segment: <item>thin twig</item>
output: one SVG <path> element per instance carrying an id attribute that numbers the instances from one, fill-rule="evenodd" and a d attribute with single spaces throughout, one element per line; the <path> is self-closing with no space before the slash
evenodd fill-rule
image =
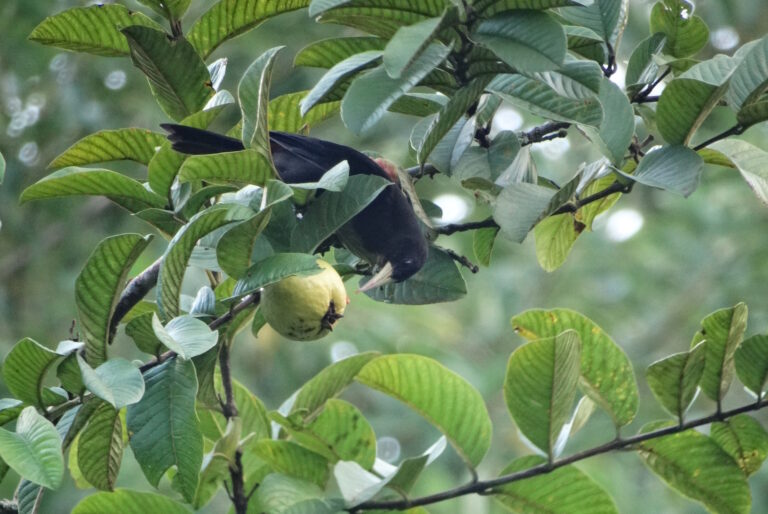
<path id="1" fill-rule="evenodd" d="M 527 146 L 532 144 L 550 140 L 560 137 L 567 137 L 567 130 L 572 124 L 565 122 L 547 122 L 528 131 L 518 134 L 518 138 L 520 139 L 521 146 Z"/>
<path id="2" fill-rule="evenodd" d="M 225 398 L 222 404 L 222 412 L 228 421 L 238 416 L 238 410 L 234 399 L 233 384 L 231 372 L 230 351 L 231 340 L 223 340 L 220 346 L 219 357 L 219 361 L 222 384 L 224 391 Z M 244 475 L 242 463 L 242 450 L 239 448 L 235 451 L 234 462 L 230 464 L 229 469 L 232 483 L 231 498 L 236 514 L 247 514 L 248 496 L 245 491 L 244 480 Z"/>
<path id="3" fill-rule="evenodd" d="M 457 232 L 461 232 L 478 229 L 487 228 L 498 228 L 498 224 L 491 217 L 483 220 L 471 222 L 454 224 L 448 224 L 434 228 L 436 233 L 442 235 L 450 235 Z"/>
<path id="4" fill-rule="evenodd" d="M 633 102 L 637 103 L 651 103 L 658 102 L 658 101 L 660 97 L 659 95 L 654 95 L 650 96 L 648 96 L 641 98 L 639 98 Z"/>
<path id="5" fill-rule="evenodd" d="M 440 247 L 440 249 L 449 255 L 456 262 L 470 270 L 474 274 L 479 272 L 479 267 L 475 264 L 467 257 L 460 254 L 448 248 Z"/>
<path id="6" fill-rule="evenodd" d="M 738 124 L 729 129 L 701 143 L 693 148 L 696 152 L 716 142 L 731 136 L 734 135 L 739 135 L 743 133 L 747 128 L 743 126 Z"/>
<path id="7" fill-rule="evenodd" d="M 643 442 L 670 435 L 674 435 L 693 428 L 728 419 L 736 415 L 761 409 L 768 405 L 768 401 L 760 401 L 730 410 L 717 413 L 695 420 L 689 421 L 681 425 L 674 425 L 654 431 L 639 434 L 626 438 L 618 438 L 604 444 L 569 456 L 552 462 L 492 479 L 473 482 L 442 492 L 417 498 L 401 500 L 381 501 L 369 501 L 349 509 L 348 512 L 354 513 L 377 509 L 390 510 L 403 510 L 413 507 L 428 505 L 471 494 L 494 494 L 494 488 L 524 479 L 546 474 L 556 469 L 599 455 L 619 450 L 628 449 Z"/>

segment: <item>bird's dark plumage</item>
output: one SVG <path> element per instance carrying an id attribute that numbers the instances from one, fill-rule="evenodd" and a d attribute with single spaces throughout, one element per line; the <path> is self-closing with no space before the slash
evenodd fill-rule
<path id="1" fill-rule="evenodd" d="M 408 199 L 386 171 L 373 160 L 355 149 L 327 141 L 301 135 L 272 131 L 270 135 L 270 144 L 273 161 L 281 179 L 287 183 L 317 182 L 325 172 L 345 159 L 349 165 L 351 175 L 363 174 L 380 176 L 392 182 L 365 208 L 340 229 L 338 234 L 343 243 L 354 253 L 376 265 L 392 264 L 391 278 L 395 281 L 405 280 L 420 270 L 427 258 L 428 244 L 421 230 L 420 224 Z M 240 140 L 204 130 L 173 124 L 162 124 L 175 151 L 188 154 L 209 154 L 243 150 L 244 146 Z"/>

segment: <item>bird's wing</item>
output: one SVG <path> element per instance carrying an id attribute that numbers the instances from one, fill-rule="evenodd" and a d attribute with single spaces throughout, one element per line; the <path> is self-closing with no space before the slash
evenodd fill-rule
<path id="1" fill-rule="evenodd" d="M 383 169 L 367 156 L 349 147 L 326 141 L 301 135 L 272 131 L 270 135 L 270 145 L 274 163 L 281 178 L 287 183 L 317 182 L 325 172 L 344 160 L 348 161 L 351 174 L 371 174 L 392 180 Z M 174 150 L 187 154 L 211 154 L 243 150 L 244 146 L 240 140 L 209 131 L 176 124 L 161 124 L 164 129 L 169 132 L 168 138 L 171 142 Z"/>
<path id="2" fill-rule="evenodd" d="M 240 140 L 209 131 L 176 124 L 161 124 L 162 128 L 169 132 L 168 138 L 172 145 L 173 150 L 181 153 L 197 155 L 239 151 L 244 149 L 244 146 Z"/>
<path id="3" fill-rule="evenodd" d="M 350 147 L 319 139 L 301 135 L 272 131 L 269 136 L 272 143 L 272 152 L 275 153 L 275 143 L 292 154 L 303 159 L 314 163 L 326 171 L 342 161 L 347 160 L 350 167 L 350 174 L 365 174 L 376 175 L 391 180 L 389 176 L 379 165 L 366 155 Z"/>

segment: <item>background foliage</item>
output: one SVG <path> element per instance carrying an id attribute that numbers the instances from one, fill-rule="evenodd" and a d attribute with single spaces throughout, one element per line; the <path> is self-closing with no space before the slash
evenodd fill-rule
<path id="1" fill-rule="evenodd" d="M 495 426 L 494 444 L 508 449 L 510 454 L 488 457 L 481 468 L 491 474 L 505 465 L 513 455 L 528 454 L 509 421 L 499 384 L 503 383 L 507 355 L 523 341 L 511 331 L 510 316 L 528 308 L 568 307 L 580 310 L 601 325 L 627 352 L 637 372 L 661 356 L 685 350 L 702 317 L 717 308 L 744 300 L 751 310 L 749 335 L 768 330 L 768 302 L 762 286 L 768 280 L 764 236 L 768 215 L 742 181 L 725 170 L 704 174 L 701 187 L 687 201 L 663 192 L 640 187 L 621 201 L 620 209 L 630 209 L 644 219 L 643 229 L 626 241 L 616 241 L 617 212 L 577 246 L 563 269 L 548 275 L 537 264 L 532 239 L 521 246 L 499 241 L 491 267 L 467 278 L 469 295 L 460 302 L 421 307 L 386 306 L 355 295 L 348 315 L 333 335 L 314 345 L 288 343 L 269 332 L 256 340 L 245 334 L 235 347 L 235 375 L 274 409 L 301 383 L 339 356 L 355 349 L 410 352 L 432 356 L 476 386 L 488 403 Z M 144 78 L 125 60 L 107 60 L 53 50 L 25 41 L 32 28 L 47 15 L 81 3 L 4 1 L 0 9 L 0 27 L 5 35 L 0 63 L 1 122 L 0 149 L 8 159 L 8 170 L 0 194 L 0 343 L 5 350 L 26 334 L 50 347 L 69 337 L 74 279 L 96 243 L 108 233 L 146 231 L 103 200 L 56 200 L 17 207 L 19 191 L 45 175 L 44 165 L 79 138 L 100 129 L 136 126 L 154 129 L 165 119 L 151 101 Z M 674 494 L 630 456 L 618 454 L 587 461 L 583 466 L 615 499 L 621 512 L 700 512 L 701 507 Z M 219 52 L 231 59 L 224 87 L 235 90 L 236 81 L 255 56 L 278 41 L 287 43 L 286 55 L 291 55 L 313 39 L 352 34 L 348 29 L 314 23 L 301 11 L 275 18 Z M 382 447 L 396 443 L 403 454 L 417 455 L 436 439 L 437 432 L 397 403 L 357 386 L 347 393 L 371 420 Z M 380 152 L 403 164 L 412 163 L 405 150 L 411 119 L 392 114 L 358 139 L 334 120 L 321 125 L 312 134 Z M 716 38 L 718 28 L 735 30 L 741 43 L 765 35 L 768 6 L 754 1 L 699 1 L 697 14 L 705 18 Z M 447 451 L 417 485 L 415 493 L 438 490 L 462 480 L 458 456 Z M 306 68 L 291 69 L 289 57 L 278 58 L 273 95 L 310 88 L 321 72 Z M 559 182 L 572 170 L 562 165 L 563 140 L 536 146 L 538 173 Z M 630 22 L 618 61 L 625 64 L 630 49 L 647 35 L 647 14 L 652 2 L 631 2 Z M 435 199 L 447 193 L 472 210 L 473 199 L 442 178 L 420 183 L 420 193 Z M 598 413 L 591 430 L 577 434 L 571 448 L 588 447 L 608 438 L 613 428 L 607 416 Z M 71 484 L 46 499 L 44 512 L 67 512 L 84 493 Z M 750 478 L 755 513 L 768 509 L 768 472 L 764 468 Z M 639 380 L 643 400 L 632 430 L 661 415 L 643 380 Z M 144 487 L 145 481 L 128 451 L 117 486 Z M 468 497 L 456 503 L 462 511 L 500 512 L 499 507 L 481 497 Z M 571 136 L 569 159 L 586 160 L 587 147 L 578 136 Z M 714 135 L 733 123 L 731 118 L 718 114 L 702 129 Z M 765 149 L 765 124 L 752 128 L 744 138 Z M 510 111 L 503 121 L 530 129 L 537 121 Z M 136 262 L 135 271 L 146 267 L 162 247 L 157 243 Z M 455 249 L 471 255 L 471 236 L 451 237 Z M 137 357 L 119 337 L 114 350 L 128 358 Z M 207 509 L 219 513 L 228 500 L 220 494 Z M 9 497 L 15 482 L 9 478 L 2 485 L 2 496 Z M 748 396 L 734 391 L 727 402 L 744 403 Z M 431 512 L 453 512 L 454 506 L 434 506 Z M 703 54 L 716 54 L 713 38 Z"/>

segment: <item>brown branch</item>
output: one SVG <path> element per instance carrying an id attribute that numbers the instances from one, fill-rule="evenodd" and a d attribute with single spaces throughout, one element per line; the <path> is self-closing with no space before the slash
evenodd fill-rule
<path id="1" fill-rule="evenodd" d="M 441 226 L 435 228 L 435 232 L 440 235 L 450 235 L 457 232 L 461 232 L 478 229 L 487 228 L 498 228 L 498 224 L 492 218 L 488 218 L 480 221 L 454 224 L 448 224 Z"/>
<path id="2" fill-rule="evenodd" d="M 523 132 L 518 135 L 522 146 L 526 146 L 537 143 L 550 140 L 561 137 L 567 137 L 567 129 L 570 128 L 571 124 L 566 122 L 549 122 L 525 132 Z"/>
<path id="3" fill-rule="evenodd" d="M 222 384 L 224 391 L 225 398 L 222 402 L 222 412 L 228 421 L 238 416 L 238 411 L 234 397 L 232 377 L 231 373 L 230 350 L 231 340 L 223 340 L 220 346 L 219 357 L 219 362 Z M 244 475 L 242 463 L 242 451 L 239 447 L 235 452 L 235 457 L 234 462 L 230 464 L 229 468 L 232 485 L 230 496 L 236 514 L 247 514 L 248 496 L 245 491 L 244 480 Z"/>
<path id="4" fill-rule="evenodd" d="M 626 438 L 619 438 L 604 444 L 569 456 L 552 462 L 492 479 L 476 481 L 442 492 L 417 498 L 409 499 L 365 502 L 347 511 L 353 513 L 379 509 L 387 510 L 404 510 L 414 507 L 428 505 L 471 494 L 495 494 L 494 488 L 525 479 L 546 474 L 556 469 L 599 455 L 619 450 L 630 449 L 640 443 L 662 437 L 677 434 L 691 429 L 718 421 L 722 421 L 740 414 L 759 410 L 767 406 L 768 401 L 763 400 L 727 411 L 719 412 L 699 419 L 649 432 L 639 434 Z"/>

